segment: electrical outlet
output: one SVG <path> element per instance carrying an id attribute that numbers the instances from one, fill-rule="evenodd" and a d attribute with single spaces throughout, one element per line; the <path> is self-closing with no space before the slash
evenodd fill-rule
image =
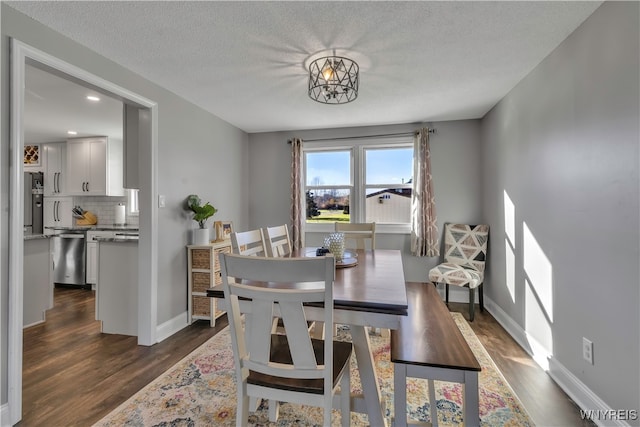
<path id="1" fill-rule="evenodd" d="M 583 356 L 584 360 L 585 360 L 592 365 L 594 364 L 593 359 L 593 343 L 589 340 L 587 338 L 583 337 L 582 350 L 583 348 Z"/>

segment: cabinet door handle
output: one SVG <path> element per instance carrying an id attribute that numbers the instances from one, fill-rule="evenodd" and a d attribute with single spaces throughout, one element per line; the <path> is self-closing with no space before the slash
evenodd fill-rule
<path id="1" fill-rule="evenodd" d="M 89 192 L 89 182 L 87 182 L 86 185 L 86 191 Z"/>
<path id="2" fill-rule="evenodd" d="M 57 213 L 58 201 L 54 201 L 53 214 L 54 218 L 54 222 L 57 222 L 58 220 Z"/>
<path id="3" fill-rule="evenodd" d="M 82 190 L 83 192 L 87 190 L 85 188 L 86 182 L 83 182 L 82 185 Z"/>
<path id="4" fill-rule="evenodd" d="M 56 175 L 56 192 L 58 193 L 62 192 L 60 190 L 60 178 L 61 172 L 57 172 Z"/>
<path id="5" fill-rule="evenodd" d="M 53 193 L 57 193 L 57 184 L 56 186 L 57 177 L 58 173 L 56 172 L 54 173 L 53 186 Z"/>

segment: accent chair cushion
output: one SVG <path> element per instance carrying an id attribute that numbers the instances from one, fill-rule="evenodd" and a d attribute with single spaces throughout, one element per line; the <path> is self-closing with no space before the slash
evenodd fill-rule
<path id="1" fill-rule="evenodd" d="M 457 286 L 468 287 L 472 289 L 478 287 L 483 281 L 483 272 L 462 267 L 463 266 L 453 263 L 442 263 L 433 268 L 429 272 L 429 281 L 436 283 L 444 283 Z"/>

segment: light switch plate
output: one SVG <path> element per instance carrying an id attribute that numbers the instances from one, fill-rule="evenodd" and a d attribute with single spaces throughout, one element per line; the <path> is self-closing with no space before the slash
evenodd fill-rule
<path id="1" fill-rule="evenodd" d="M 166 196 L 164 195 L 159 195 L 158 198 L 158 207 L 160 208 L 164 208 L 166 205 Z"/>

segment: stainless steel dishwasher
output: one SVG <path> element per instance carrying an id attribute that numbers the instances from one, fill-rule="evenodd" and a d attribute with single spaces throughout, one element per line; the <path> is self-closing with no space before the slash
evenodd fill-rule
<path id="1" fill-rule="evenodd" d="M 52 237 L 53 251 L 53 268 L 54 272 L 53 281 L 56 284 L 62 284 L 86 286 L 86 270 L 85 231 L 80 232 L 65 232 Z"/>

